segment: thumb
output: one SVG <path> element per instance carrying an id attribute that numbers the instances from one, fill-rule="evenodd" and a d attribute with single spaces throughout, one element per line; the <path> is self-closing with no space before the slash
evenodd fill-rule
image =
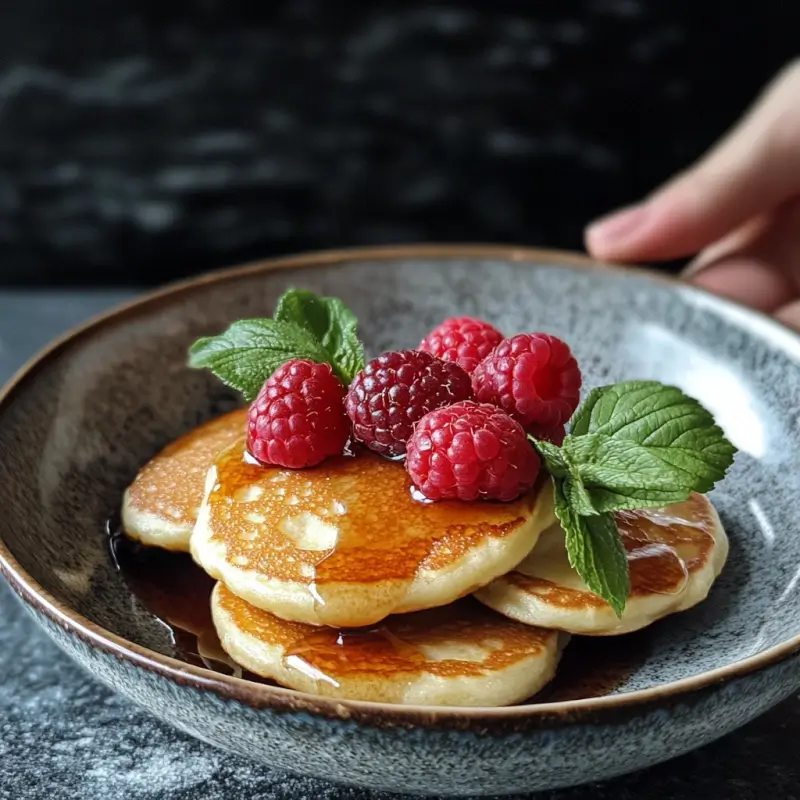
<path id="1" fill-rule="evenodd" d="M 586 232 L 587 250 L 598 258 L 627 261 L 666 260 L 690 255 L 712 243 L 750 219 L 772 209 L 800 191 L 800 60 L 781 71 L 750 111 L 716 147 L 691 168 L 674 179 L 641 204 L 616 213 L 589 226 Z"/>

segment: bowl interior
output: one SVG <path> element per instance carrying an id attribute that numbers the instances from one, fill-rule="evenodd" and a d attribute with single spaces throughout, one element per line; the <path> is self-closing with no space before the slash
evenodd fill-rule
<path id="1" fill-rule="evenodd" d="M 763 319 L 698 292 L 640 275 L 563 265 L 548 257 L 417 256 L 401 252 L 385 257 L 344 256 L 338 263 L 239 273 L 171 292 L 115 315 L 58 348 L 27 375 L 0 407 L 0 538 L 21 567 L 58 600 L 100 626 L 156 652 L 176 655 L 173 634 L 147 611 L 116 570 L 109 556 L 105 526 L 142 462 L 175 436 L 237 401 L 209 375 L 185 368 L 186 347 L 198 336 L 219 331 L 235 318 L 269 315 L 279 294 L 290 284 L 340 296 L 356 311 L 369 353 L 416 345 L 425 332 L 446 316 L 466 314 L 486 317 L 505 331 L 547 330 L 569 341 L 584 371 L 586 388 L 627 378 L 653 378 L 678 385 L 709 407 L 741 451 L 732 472 L 714 496 L 731 539 L 730 561 L 707 602 L 690 612 L 662 621 L 631 641 L 603 644 L 599 653 L 613 647 L 627 662 L 611 684 L 597 691 L 617 693 L 646 688 L 730 664 L 800 634 L 800 537 L 797 532 L 800 449 L 800 345 L 794 336 Z"/>

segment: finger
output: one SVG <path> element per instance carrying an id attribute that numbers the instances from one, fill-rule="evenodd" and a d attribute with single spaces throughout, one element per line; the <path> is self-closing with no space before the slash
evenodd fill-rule
<path id="1" fill-rule="evenodd" d="M 645 261 L 678 258 L 694 253 L 722 237 L 748 220 L 778 205 L 800 189 L 800 63 L 796 62 L 779 74 L 744 118 L 714 149 L 692 168 L 671 181 L 642 204 L 625 210 L 590 226 L 586 232 L 587 249 L 596 257 L 611 260 Z"/>
<path id="2" fill-rule="evenodd" d="M 800 300 L 795 300 L 778 310 L 775 315 L 776 319 L 800 332 Z"/>
<path id="3" fill-rule="evenodd" d="M 775 214 L 764 214 L 748 221 L 727 235 L 702 250 L 685 268 L 682 273 L 683 277 L 687 278 L 692 276 L 708 266 L 719 262 L 729 256 L 747 251 L 766 230 Z"/>
<path id="4" fill-rule="evenodd" d="M 710 266 L 690 280 L 693 284 L 727 298 L 767 313 L 771 313 L 792 300 L 796 294 L 791 283 L 784 273 L 768 262 L 753 258 L 732 256 Z"/>
<path id="5" fill-rule="evenodd" d="M 689 269 L 686 274 L 694 284 L 763 311 L 773 312 L 795 299 L 800 293 L 800 197 L 780 207 L 771 217 L 763 220 L 758 228 L 753 226 L 747 235 L 741 228 L 738 240 L 733 236 L 727 238 L 727 242 L 718 243 L 707 249 Z"/>

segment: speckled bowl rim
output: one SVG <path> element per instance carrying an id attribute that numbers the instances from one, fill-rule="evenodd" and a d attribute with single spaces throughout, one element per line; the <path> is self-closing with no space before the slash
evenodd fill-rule
<path id="1" fill-rule="evenodd" d="M 367 724 L 411 726 L 431 725 L 460 728 L 537 725 L 559 722 L 602 721 L 612 712 L 638 712 L 642 707 L 674 699 L 687 699 L 691 694 L 778 664 L 800 650 L 800 634 L 764 651 L 719 668 L 641 690 L 593 698 L 496 708 L 411 706 L 332 699 L 219 674 L 145 648 L 102 628 L 59 601 L 27 573 L 0 539 L 0 571 L 24 603 L 88 645 L 183 685 L 189 685 L 253 707 L 292 712 L 300 711 Z M 71 346 L 118 323 L 171 304 L 200 287 L 232 281 L 275 270 L 333 266 L 346 263 L 370 261 L 387 262 L 418 259 L 491 259 L 604 271 L 624 275 L 633 273 L 691 296 L 789 354 L 800 366 L 800 335 L 767 316 L 711 294 L 653 270 L 601 263 L 579 253 L 505 245 L 447 244 L 442 245 L 411 245 L 333 250 L 265 260 L 173 283 L 94 317 L 54 340 L 24 365 L 0 391 L 0 417 L 19 390 L 51 360 Z"/>

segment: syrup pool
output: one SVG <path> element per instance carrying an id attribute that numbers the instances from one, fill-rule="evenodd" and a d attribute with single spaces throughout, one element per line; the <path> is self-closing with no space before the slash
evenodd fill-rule
<path id="1" fill-rule="evenodd" d="M 222 650 L 211 619 L 210 597 L 214 582 L 194 563 L 189 555 L 142 546 L 124 536 L 116 519 L 108 523 L 110 555 L 130 590 L 152 616 L 154 624 L 161 624 L 170 631 L 173 649 L 170 655 L 187 663 L 226 675 L 232 675 L 260 683 L 273 683 L 240 668 Z M 595 638 L 573 637 L 564 652 L 556 677 L 550 685 L 528 702 L 555 702 L 607 695 L 619 688 L 644 660 L 650 648 L 650 637 L 646 631 L 621 637 Z M 315 643 L 322 645 L 328 660 L 336 650 L 339 658 L 365 660 L 374 654 L 375 638 L 366 636 L 364 630 L 342 629 L 321 629 L 308 637 L 305 647 L 295 649 L 290 656 L 305 662 L 308 670 L 318 670 L 322 660 L 314 648 Z M 385 636 L 380 639 L 380 648 L 396 647 L 401 654 L 408 645 L 395 637 Z M 372 626 L 374 633 L 380 626 Z"/>

